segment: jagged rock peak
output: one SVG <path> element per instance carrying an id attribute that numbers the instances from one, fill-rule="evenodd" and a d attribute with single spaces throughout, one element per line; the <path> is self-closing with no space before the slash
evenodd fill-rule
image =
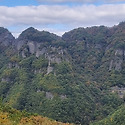
<path id="1" fill-rule="evenodd" d="M 18 39 L 21 40 L 27 40 L 39 42 L 50 42 L 55 41 L 59 39 L 60 39 L 62 38 L 52 33 L 45 31 L 39 31 L 36 29 L 32 27 L 31 27 L 27 29 L 21 33 Z"/>
<path id="2" fill-rule="evenodd" d="M 6 28 L 2 27 L 0 27 L 0 35 L 3 33 L 8 32 L 8 30 Z"/>
<path id="3" fill-rule="evenodd" d="M 15 39 L 14 37 L 6 28 L 0 27 L 0 43 L 6 46 L 11 45 L 14 43 Z"/>

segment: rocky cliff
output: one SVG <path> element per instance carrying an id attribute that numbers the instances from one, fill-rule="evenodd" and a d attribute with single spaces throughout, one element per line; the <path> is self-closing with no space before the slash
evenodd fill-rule
<path id="1" fill-rule="evenodd" d="M 0 60 L 0 95 L 3 99 L 3 103 L 8 104 L 18 109 L 22 110 L 24 109 L 30 112 L 35 112 L 52 118 L 58 120 L 65 122 L 73 122 L 77 124 L 82 124 L 88 125 L 90 121 L 99 120 L 106 116 L 120 105 L 124 103 L 124 93 L 122 93 L 122 99 L 120 94 L 116 92 L 112 93 L 112 88 L 116 88 L 116 87 L 124 89 L 125 87 L 125 78 L 124 80 L 125 71 L 125 23 L 123 22 L 118 25 L 113 27 L 98 26 L 85 28 L 78 28 L 71 31 L 67 32 L 61 37 L 49 32 L 45 31 L 39 31 L 31 27 L 22 32 L 16 40 L 8 30 L 4 28 L 0 28 L 0 49 L 1 47 Z"/>

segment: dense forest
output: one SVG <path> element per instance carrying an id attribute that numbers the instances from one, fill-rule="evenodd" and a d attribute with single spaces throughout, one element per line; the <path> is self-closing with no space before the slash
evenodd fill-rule
<path id="1" fill-rule="evenodd" d="M 70 123 L 86 125 L 92 124 L 93 125 L 102 125 L 106 121 L 108 125 L 113 121 L 112 125 L 118 125 L 111 119 L 117 119 L 117 111 L 120 115 L 122 109 L 124 111 L 125 91 L 125 22 L 121 22 L 119 25 L 111 27 L 99 26 L 90 27 L 84 28 L 78 28 L 71 31 L 67 32 L 61 37 L 55 34 L 44 31 L 39 31 L 31 27 L 22 32 L 16 40 L 13 36 L 8 30 L 2 27 L 0 29 L 0 96 L 4 105 L 8 105 L 18 110 L 24 110 L 30 113 L 36 113 L 46 117 L 48 117 L 64 123 Z M 123 106 L 121 110 L 119 106 Z"/>

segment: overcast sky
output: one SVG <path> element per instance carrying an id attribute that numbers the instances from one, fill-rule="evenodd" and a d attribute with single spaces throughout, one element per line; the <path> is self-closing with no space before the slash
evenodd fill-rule
<path id="1" fill-rule="evenodd" d="M 39 30 L 45 30 L 61 35 L 65 32 L 75 28 L 82 27 L 87 27 L 97 25 L 95 26 L 100 25 L 111 26 L 116 25 L 120 22 L 125 21 L 125 0 L 0 0 L 0 26 L 3 27 L 8 28 L 16 37 L 25 29 L 32 26 L 33 27 L 37 28 Z"/>

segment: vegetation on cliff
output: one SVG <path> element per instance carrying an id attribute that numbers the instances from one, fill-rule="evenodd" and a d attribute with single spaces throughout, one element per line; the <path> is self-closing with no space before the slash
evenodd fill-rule
<path id="1" fill-rule="evenodd" d="M 44 31 L 39 31 L 33 28 L 30 28 L 24 31 L 16 40 L 9 34 L 9 36 L 5 34 L 6 39 L 0 34 L 1 41 L 0 46 L 0 95 L 3 99 L 3 103 L 11 106 L 17 109 L 21 110 L 25 110 L 31 113 L 37 113 L 59 121 L 72 123 L 86 125 L 96 120 L 100 120 L 108 116 L 109 114 L 114 112 L 119 106 L 124 104 L 125 82 L 125 77 L 124 79 L 125 71 L 125 34 L 124 27 L 125 23 L 124 22 L 116 26 L 110 28 L 105 26 L 85 28 L 78 28 L 66 33 L 61 37 L 59 37 L 54 34 Z"/>

